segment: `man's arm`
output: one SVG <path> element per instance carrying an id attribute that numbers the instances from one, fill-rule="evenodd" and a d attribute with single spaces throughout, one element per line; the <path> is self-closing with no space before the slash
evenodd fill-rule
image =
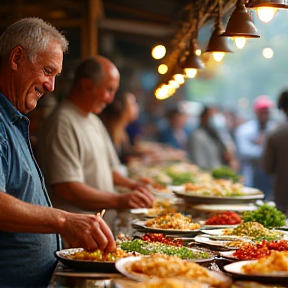
<path id="1" fill-rule="evenodd" d="M 90 186 L 84 183 L 76 182 L 65 182 L 61 183 L 58 183 L 51 186 L 54 191 L 58 197 L 76 206 L 85 210 L 95 211 L 101 209 L 106 208 L 104 209 L 111 208 L 116 209 L 120 207 L 120 199 L 119 194 L 113 193 L 106 191 L 101 191 Z"/>
<path id="2" fill-rule="evenodd" d="M 73 247 L 82 247 L 86 249 L 95 250 L 98 248 L 104 251 L 110 251 L 115 250 L 115 244 L 113 236 L 110 230 L 101 217 L 93 215 L 76 214 L 49 207 L 40 206 L 24 202 L 12 196 L 2 192 L 0 192 L 0 230 L 12 232 L 41 233 L 58 233 Z"/>
<path id="3" fill-rule="evenodd" d="M 140 183 L 137 181 L 133 179 L 127 177 L 118 172 L 119 171 L 114 170 L 113 173 L 113 182 L 115 186 L 120 186 L 128 188 L 132 190 L 138 187 L 139 186 L 144 185 L 144 183 Z"/>
<path id="4" fill-rule="evenodd" d="M 98 190 L 83 183 L 77 182 L 67 182 L 63 183 L 54 184 L 52 187 L 57 196 L 64 200 L 69 202 L 76 206 L 85 210 L 92 211 L 96 211 L 104 208 L 107 209 L 111 208 L 114 209 L 125 209 L 143 207 L 151 207 L 153 200 L 153 196 L 149 192 L 145 191 L 140 191 L 140 188 L 129 193 L 121 194 Z"/>

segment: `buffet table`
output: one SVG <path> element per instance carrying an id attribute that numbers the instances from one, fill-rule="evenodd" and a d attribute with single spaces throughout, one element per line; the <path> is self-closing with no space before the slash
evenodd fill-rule
<path id="1" fill-rule="evenodd" d="M 83 288 L 133 288 L 134 280 L 131 280 L 117 273 L 90 273 L 79 271 L 73 270 L 66 267 L 62 264 L 58 263 L 50 283 L 49 288 L 68 288 L 72 287 Z M 240 281 L 234 280 L 230 288 L 281 288 L 288 287 L 288 282 L 287 285 L 283 284 L 279 284 L 279 285 L 247 281 Z M 230 261 L 216 260 L 216 264 L 220 266 L 228 263 Z"/>
<path id="2" fill-rule="evenodd" d="M 169 232 L 180 237 L 178 232 L 189 232 L 189 235 L 184 233 L 183 239 L 189 240 L 189 249 L 197 248 L 208 251 L 212 256 L 204 261 L 197 261 L 196 258 L 182 258 L 189 262 L 191 259 L 211 271 L 224 272 L 217 274 L 222 274 L 228 277 L 229 288 L 240 288 L 288 287 L 288 276 L 284 275 L 284 280 L 277 276 L 271 278 L 260 276 L 242 277 L 233 272 L 229 273 L 223 268 L 225 265 L 238 262 L 228 257 L 224 257 L 220 252 L 222 248 L 218 249 L 210 243 L 206 244 L 196 239 L 197 237 L 206 234 L 200 220 L 207 219 L 218 211 L 232 211 L 241 213 L 245 211 L 254 211 L 260 205 L 257 201 L 263 202 L 264 196 L 262 192 L 252 188 L 245 187 L 240 183 L 231 183 L 220 181 L 214 181 L 211 176 L 198 170 L 198 168 L 185 162 L 183 167 L 177 164 L 172 172 L 176 175 L 174 180 L 180 181 L 180 173 L 183 181 L 183 174 L 187 182 L 187 170 L 193 176 L 193 180 L 198 182 L 190 183 L 188 191 L 183 190 L 184 185 L 180 185 L 177 190 L 174 183 L 174 188 L 167 189 L 167 185 L 163 190 L 157 182 L 160 178 L 162 182 L 168 180 L 163 171 L 169 172 L 171 177 L 171 167 L 163 167 L 159 170 L 152 167 L 148 170 L 136 165 L 129 173 L 136 178 L 139 176 L 151 180 L 154 176 L 156 180 L 153 187 L 154 194 L 156 198 L 155 205 L 156 210 L 160 207 L 161 209 L 172 208 L 179 213 L 181 213 L 184 218 L 188 215 L 193 221 L 193 226 L 196 222 L 199 229 L 190 228 L 176 229 L 173 233 L 173 228 L 167 228 Z M 95 270 L 91 269 L 89 271 L 81 268 L 79 270 L 72 266 L 66 266 L 67 262 L 64 261 L 60 259 L 54 272 L 50 283 L 49 288 L 80 287 L 79 288 L 105 287 L 114 288 L 146 288 L 145 286 L 141 286 L 135 281 L 113 265 L 113 270 L 109 269 L 105 270 L 106 264 L 100 261 Z M 163 229 L 148 227 L 148 219 L 157 218 L 157 216 L 152 216 L 144 209 L 132 209 L 120 212 L 114 224 L 113 230 L 116 239 L 119 232 L 139 240 L 146 233 L 162 233 Z M 195 193 L 192 189 L 200 189 L 204 190 L 204 194 Z M 176 219 L 176 214 L 167 214 L 169 219 Z M 211 194 L 207 196 L 207 190 L 211 189 Z M 200 287 L 208 288 L 207 283 Z M 126 251 L 137 251 L 135 250 L 126 250 L 122 248 Z M 285 239 L 288 240 L 288 233 Z M 228 288 L 227 284 L 224 288 Z"/>
<path id="3" fill-rule="evenodd" d="M 127 278 L 117 271 L 110 271 L 107 273 L 105 271 L 101 272 L 94 271 L 92 272 L 82 270 L 78 270 L 72 269 L 59 261 L 56 268 L 54 272 L 50 283 L 49 288 L 64 288 L 68 287 L 91 288 L 98 288 L 102 287 L 109 288 L 135 288 L 135 281 Z M 265 283 L 265 279 L 263 282 L 246 281 L 234 279 L 232 277 L 233 281 L 230 287 L 233 288 L 273 288 L 288 287 L 288 283 L 274 284 L 269 284 Z M 225 259 L 220 256 L 215 256 L 213 261 L 201 264 L 211 270 L 217 271 L 223 271 L 223 267 L 227 264 L 234 262 L 232 260 Z M 126 212 L 125 215 L 126 220 L 127 215 L 130 214 L 130 220 L 125 223 L 128 225 L 135 219 L 135 214 Z M 135 234 L 140 233 L 133 228 L 130 228 L 131 233 L 135 235 Z M 216 249 L 211 251 L 216 254 L 220 255 L 220 251 Z M 186 208 L 191 206 L 188 205 Z M 181 206 L 182 208 L 186 206 Z"/>

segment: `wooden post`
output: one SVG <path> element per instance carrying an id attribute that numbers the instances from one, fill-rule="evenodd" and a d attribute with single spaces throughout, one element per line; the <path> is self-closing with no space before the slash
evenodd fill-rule
<path id="1" fill-rule="evenodd" d="M 102 0 L 85 0 L 86 4 L 84 8 L 85 10 L 83 14 L 83 17 L 81 31 L 81 59 L 86 58 L 91 56 L 95 56 L 98 52 L 98 19 L 102 17 L 104 13 L 103 8 Z"/>

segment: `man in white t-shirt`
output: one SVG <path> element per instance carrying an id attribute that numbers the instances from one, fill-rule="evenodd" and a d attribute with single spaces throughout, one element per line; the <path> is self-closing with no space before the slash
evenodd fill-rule
<path id="1" fill-rule="evenodd" d="M 71 90 L 67 97 L 46 120 L 42 128 L 37 147 L 39 164 L 44 174 L 52 202 L 54 207 L 76 212 L 91 211 L 97 212 L 103 209 L 122 209 L 144 207 L 150 207 L 153 201 L 153 197 L 143 184 L 124 176 L 117 171 L 120 163 L 106 129 L 97 115 L 104 109 L 106 105 L 112 102 L 119 85 L 120 76 L 118 70 L 112 62 L 100 55 L 83 61 L 76 70 L 74 82 Z M 124 194 L 116 193 L 114 186 L 122 186 L 128 188 L 132 191 Z M 106 221 L 111 226 L 112 222 L 108 217 L 109 213 L 105 213 Z"/>

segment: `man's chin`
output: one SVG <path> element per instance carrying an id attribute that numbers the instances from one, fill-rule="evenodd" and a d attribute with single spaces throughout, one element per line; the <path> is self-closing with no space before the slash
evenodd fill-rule
<path id="1" fill-rule="evenodd" d="M 105 107 L 103 108 L 99 108 L 94 110 L 93 112 L 98 115 L 99 114 L 103 111 Z"/>
<path id="2" fill-rule="evenodd" d="M 35 109 L 37 105 L 37 101 L 32 101 L 26 105 L 25 108 L 25 112 L 19 111 L 22 112 L 24 114 L 26 114 Z"/>

